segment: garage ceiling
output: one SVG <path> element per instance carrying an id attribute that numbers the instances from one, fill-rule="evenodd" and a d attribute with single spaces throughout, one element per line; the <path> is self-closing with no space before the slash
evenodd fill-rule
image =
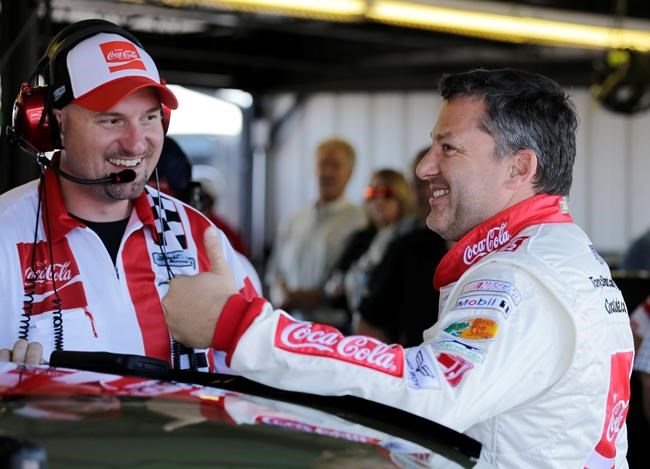
<path id="1" fill-rule="evenodd" d="M 100 17 L 116 22 L 135 32 L 156 59 L 162 74 L 168 81 L 191 86 L 241 88 L 256 94 L 290 90 L 303 92 L 322 91 L 432 89 L 441 74 L 479 66 L 490 68 L 512 66 L 548 74 L 566 86 L 588 85 L 591 81 L 594 61 L 602 57 L 603 51 L 507 43 L 394 26 L 366 21 L 350 23 L 321 21 L 195 6 L 171 7 L 158 1 L 80 0 L 51 0 L 51 33 L 56 32 L 70 22 L 91 17 Z M 615 23 L 617 9 L 628 17 L 650 22 L 650 0 L 528 0 L 489 3 L 549 8 L 570 13 L 598 14 Z"/>

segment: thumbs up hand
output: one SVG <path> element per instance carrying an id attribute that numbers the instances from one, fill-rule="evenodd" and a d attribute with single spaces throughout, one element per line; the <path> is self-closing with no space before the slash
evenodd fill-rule
<path id="1" fill-rule="evenodd" d="M 163 306 L 166 312 L 166 321 L 172 336 L 185 345 L 196 348 L 205 348 L 211 345 L 217 321 L 223 307 L 230 296 L 237 292 L 232 271 L 224 256 L 220 240 L 214 228 L 210 227 L 204 233 L 204 243 L 210 262 L 210 270 L 194 276 L 177 276 L 171 280 L 169 289 L 163 300 Z"/>

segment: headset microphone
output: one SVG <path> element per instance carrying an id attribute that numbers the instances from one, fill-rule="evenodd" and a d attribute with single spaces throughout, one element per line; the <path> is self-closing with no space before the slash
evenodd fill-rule
<path id="1" fill-rule="evenodd" d="M 127 183 L 135 180 L 136 176 L 135 171 L 128 169 L 115 173 L 110 173 L 106 178 L 92 179 L 84 179 L 73 176 L 63 171 L 44 156 L 39 156 L 39 162 L 51 168 L 59 175 L 66 179 L 75 183 L 86 185 L 90 185 L 110 183 L 114 184 L 119 183 Z"/>

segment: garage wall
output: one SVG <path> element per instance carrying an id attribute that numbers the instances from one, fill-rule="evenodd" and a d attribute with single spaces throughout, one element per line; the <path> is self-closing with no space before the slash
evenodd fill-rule
<path id="1" fill-rule="evenodd" d="M 269 155 L 269 178 L 267 192 L 267 239 L 273 239 L 278 224 L 306 203 L 315 200 L 317 191 L 314 175 L 314 148 L 321 139 L 336 135 L 350 140 L 357 150 L 358 157 L 356 169 L 348 189 L 348 198 L 361 202 L 361 192 L 373 170 L 385 166 L 407 171 L 417 150 L 427 145 L 440 102 L 436 93 L 409 92 L 405 93 L 320 93 L 309 98 L 299 112 L 289 123 L 281 139 Z M 611 113 L 601 108 L 591 97 L 587 89 L 570 90 L 581 122 L 577 138 L 577 154 L 570 205 L 575 221 L 585 229 L 601 252 L 615 254 L 621 252 L 629 242 L 650 226 L 650 112 L 631 117 Z M 277 97 L 278 106 L 288 98 L 284 97 Z"/>

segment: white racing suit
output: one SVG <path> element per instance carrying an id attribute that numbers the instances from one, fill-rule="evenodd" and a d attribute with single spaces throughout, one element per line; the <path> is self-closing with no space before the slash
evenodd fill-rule
<path id="1" fill-rule="evenodd" d="M 213 347 L 227 352 L 227 361 L 234 370 L 249 378 L 277 387 L 326 395 L 353 395 L 393 406 L 464 432 L 483 444 L 479 466 L 558 468 L 595 468 L 626 467 L 627 437 L 625 423 L 630 396 L 629 379 L 633 357 L 633 343 L 627 311 L 621 294 L 611 278 L 608 267 L 567 213 L 565 199 L 559 196 L 538 195 L 508 209 L 475 228 L 450 250 L 439 266 L 434 281 L 441 290 L 439 322 L 425 332 L 423 345 L 406 349 L 362 336 L 345 337 L 329 326 L 295 321 L 260 298 L 249 300 L 239 293 L 229 298 L 216 327 Z"/>

